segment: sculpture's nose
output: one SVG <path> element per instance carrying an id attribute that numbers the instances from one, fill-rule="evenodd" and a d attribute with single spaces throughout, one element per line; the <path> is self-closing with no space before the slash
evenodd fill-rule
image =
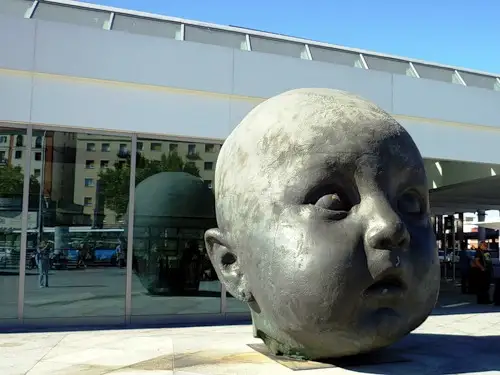
<path id="1" fill-rule="evenodd" d="M 367 221 L 367 226 L 365 234 L 365 246 L 369 249 L 392 250 L 407 250 L 410 242 L 410 236 L 406 226 L 397 213 L 392 208 L 388 202 L 380 200 L 376 202 L 370 202 L 372 205 Z"/>

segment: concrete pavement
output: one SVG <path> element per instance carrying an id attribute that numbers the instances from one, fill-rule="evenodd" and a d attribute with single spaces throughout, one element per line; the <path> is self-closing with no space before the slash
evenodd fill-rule
<path id="1" fill-rule="evenodd" d="M 260 341 L 252 337 L 251 326 L 206 327 L 77 332 L 29 333 L 0 335 L 0 375 L 102 375 L 106 374 L 125 375 L 209 374 L 214 375 L 270 375 L 290 374 L 299 369 L 303 374 L 321 375 L 357 373 L 370 374 L 424 375 L 429 374 L 500 374 L 500 309 L 490 306 L 462 306 L 436 309 L 435 313 L 418 329 L 406 338 L 373 358 L 330 364 L 311 362 L 298 362 L 272 358 L 259 352 L 259 346 L 253 348 L 248 345 L 258 345 Z"/>

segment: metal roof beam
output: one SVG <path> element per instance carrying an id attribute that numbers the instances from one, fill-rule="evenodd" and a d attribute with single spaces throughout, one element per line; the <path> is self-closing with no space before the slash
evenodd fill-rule
<path id="1" fill-rule="evenodd" d="M 467 86 L 467 84 L 460 74 L 458 70 L 457 71 L 455 68 L 454 73 L 458 79 L 461 84 L 465 86 Z"/>
<path id="2" fill-rule="evenodd" d="M 251 42 L 249 34 L 245 34 L 245 38 L 248 52 L 249 51 L 253 51 L 252 50 Z"/>
<path id="3" fill-rule="evenodd" d="M 413 73 L 414 74 L 416 78 L 421 78 L 419 73 L 412 62 L 410 60 L 409 62 L 410 68 Z"/>
<path id="4" fill-rule="evenodd" d="M 38 6 L 39 1 L 37 0 L 35 0 L 32 4 L 26 11 L 24 17 L 24 18 L 29 19 L 31 19 L 35 11 L 37 6 Z"/>
<path id="5" fill-rule="evenodd" d="M 113 12 L 111 12 L 109 16 L 108 20 L 105 21 L 103 27 L 104 30 L 111 30 L 114 21 L 115 13 Z"/>
<path id="6" fill-rule="evenodd" d="M 368 70 L 369 68 L 369 67 L 362 53 L 359 54 L 360 61 L 363 67 L 363 68 Z"/>

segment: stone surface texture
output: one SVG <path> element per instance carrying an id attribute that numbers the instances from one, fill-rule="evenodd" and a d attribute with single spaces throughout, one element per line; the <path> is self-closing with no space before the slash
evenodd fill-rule
<path id="1" fill-rule="evenodd" d="M 208 253 L 221 281 L 233 296 L 248 303 L 251 310 L 255 337 L 260 337 L 274 354 L 309 359 L 335 358 L 363 353 L 385 347 L 402 338 L 425 321 L 435 304 L 439 289 L 439 261 L 430 217 L 427 178 L 422 158 L 411 137 L 399 123 L 373 103 L 345 92 L 327 89 L 299 89 L 286 92 L 261 103 L 248 114 L 224 142 L 217 161 L 214 184 L 218 227 L 207 231 L 205 237 Z"/>

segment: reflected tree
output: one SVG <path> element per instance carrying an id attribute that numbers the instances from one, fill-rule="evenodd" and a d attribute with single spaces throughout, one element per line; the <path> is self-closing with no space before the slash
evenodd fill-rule
<path id="1" fill-rule="evenodd" d="M 119 154 L 120 160 L 115 163 L 113 168 L 102 170 L 99 174 L 99 193 L 107 208 L 113 211 L 121 218 L 126 212 L 129 196 L 129 189 L 131 156 L 128 152 L 127 154 Z M 163 153 L 159 160 L 151 160 L 138 153 L 136 159 L 136 171 L 135 186 L 149 177 L 162 172 L 185 172 L 200 178 L 200 171 L 194 162 L 190 161 L 185 161 L 176 151 L 172 151 L 167 155 Z"/>
<path id="2" fill-rule="evenodd" d="M 8 165 L 0 167 L 0 197 L 6 198 L 9 197 L 17 197 L 22 196 L 24 179 L 23 171 L 21 167 Z M 30 194 L 38 194 L 40 190 L 40 185 L 38 181 L 35 176 L 30 176 Z"/>

